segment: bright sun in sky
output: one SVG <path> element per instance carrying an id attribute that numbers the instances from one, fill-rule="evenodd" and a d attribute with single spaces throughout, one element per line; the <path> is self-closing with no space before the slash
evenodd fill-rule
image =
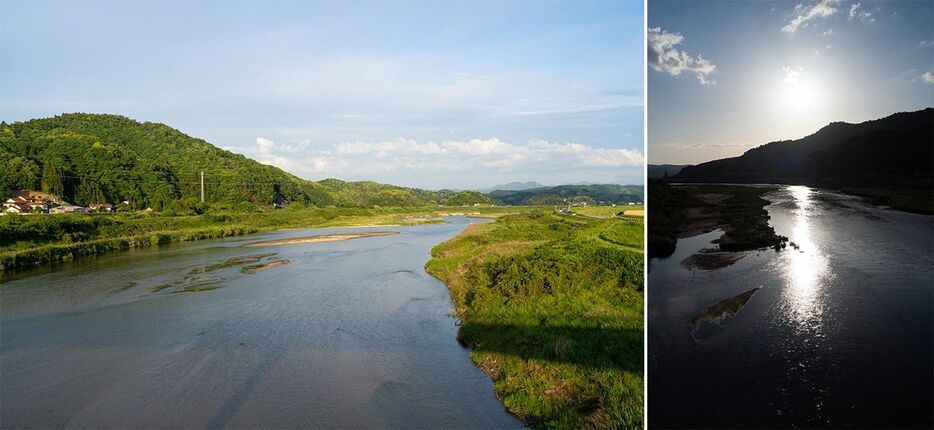
<path id="1" fill-rule="evenodd" d="M 767 85 L 773 93 L 773 103 L 772 107 L 780 117 L 792 122 L 805 122 L 816 117 L 820 117 L 820 113 L 825 109 L 824 103 L 826 90 L 815 73 L 803 68 L 784 67 L 779 82 L 773 82 Z"/>

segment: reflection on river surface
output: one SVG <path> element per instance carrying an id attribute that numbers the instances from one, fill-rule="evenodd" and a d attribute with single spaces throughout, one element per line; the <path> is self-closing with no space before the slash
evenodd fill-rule
<path id="1" fill-rule="evenodd" d="M 932 338 L 934 334 L 932 315 L 934 248 L 932 241 L 932 218 L 870 206 L 860 199 L 802 186 L 787 186 L 764 196 L 773 203 L 766 207 L 777 233 L 789 237 L 789 245 L 784 251 L 758 251 L 721 270 L 687 270 L 680 262 L 701 248 L 710 248 L 720 231 L 679 240 L 676 252 L 668 258 L 652 260 L 648 279 L 649 369 L 649 426 L 659 428 L 692 426 L 709 427 L 929 427 L 932 423 Z M 760 287 L 736 313 L 693 334 L 692 317 L 723 300 Z"/>
<path id="2" fill-rule="evenodd" d="M 279 240 L 316 234 L 373 231 L 369 229 L 298 230 L 170 246 L 157 250 L 135 251 L 72 263 L 47 273 L 13 279 L 0 284 L 0 419 L 4 427 L 159 428 L 243 427 L 268 428 L 398 427 L 405 428 L 521 428 L 521 423 L 506 412 L 493 393 L 492 381 L 470 362 L 467 350 L 459 346 L 447 288 L 422 270 L 431 247 L 455 235 L 471 221 L 453 217 L 445 224 L 391 228 L 401 234 L 339 242 L 270 246 L 258 251 L 242 245 L 259 240 Z M 261 271 L 243 269 L 277 261 L 289 261 Z"/>

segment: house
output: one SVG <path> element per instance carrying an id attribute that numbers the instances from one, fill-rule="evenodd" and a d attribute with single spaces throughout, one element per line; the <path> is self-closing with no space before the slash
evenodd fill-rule
<path id="1" fill-rule="evenodd" d="M 5 204 L 4 203 L 4 208 L 2 212 L 0 212 L 0 215 L 15 214 L 20 214 L 24 213 L 22 208 L 16 205 L 9 206 Z"/>
<path id="2" fill-rule="evenodd" d="M 114 207 L 110 204 L 104 203 L 103 204 L 97 203 L 93 203 L 88 206 L 88 212 L 112 212 Z"/>
<path id="3" fill-rule="evenodd" d="M 51 209 L 50 212 L 55 214 L 60 213 L 85 213 L 87 210 L 83 207 L 73 205 L 65 204 L 66 205 L 59 206 Z"/>
<path id="4" fill-rule="evenodd" d="M 41 197 L 34 198 L 19 196 L 8 198 L 3 204 L 4 211 L 10 213 L 44 213 L 48 211 L 50 205 Z"/>

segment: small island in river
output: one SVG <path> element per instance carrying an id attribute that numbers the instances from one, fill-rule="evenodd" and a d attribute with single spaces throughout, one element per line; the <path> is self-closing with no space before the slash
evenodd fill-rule
<path id="1" fill-rule="evenodd" d="M 269 241 L 256 242 L 244 245 L 248 247 L 259 247 L 283 245 L 295 244 L 316 243 L 340 241 L 361 238 L 384 236 L 399 234 L 397 231 L 377 231 L 375 232 L 347 233 L 339 234 L 330 234 L 309 236 L 285 239 Z"/>

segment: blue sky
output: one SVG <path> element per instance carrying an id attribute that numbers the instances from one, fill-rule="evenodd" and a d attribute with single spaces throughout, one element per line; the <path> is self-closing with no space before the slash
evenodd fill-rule
<path id="1" fill-rule="evenodd" d="M 311 179 L 334 177 L 433 188 L 480 188 L 515 180 L 534 180 L 547 184 L 589 182 L 641 183 L 643 156 L 643 10 L 641 1 L 513 2 L 77 2 L 4 2 L 0 6 L 0 119 L 10 122 L 71 112 L 116 113 L 143 121 L 163 122 L 212 143 Z"/>
<path id="2" fill-rule="evenodd" d="M 832 121 L 859 122 L 883 117 L 899 111 L 912 111 L 934 106 L 934 1 L 881 1 L 818 0 L 765 2 L 703 1 L 648 1 L 649 48 L 648 105 L 649 126 L 647 156 L 650 163 L 693 164 L 709 160 L 739 155 L 751 148 L 772 141 L 804 137 Z"/>

